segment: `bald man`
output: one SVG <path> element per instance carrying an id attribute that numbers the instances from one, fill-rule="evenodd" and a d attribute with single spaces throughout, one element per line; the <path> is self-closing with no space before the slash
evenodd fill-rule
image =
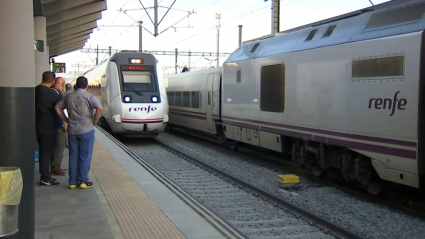
<path id="1" fill-rule="evenodd" d="M 58 122 L 57 135 L 58 136 L 54 156 L 52 157 L 51 164 L 51 174 L 59 176 L 63 176 L 66 175 L 66 171 L 61 168 L 62 161 L 63 157 L 63 153 L 65 146 L 65 135 L 67 128 L 67 124 L 60 120 L 60 122 Z M 57 77 L 55 80 L 55 87 L 53 88 L 62 98 L 65 96 L 64 92 L 63 92 L 66 86 L 66 84 L 65 79 L 61 77 Z"/>

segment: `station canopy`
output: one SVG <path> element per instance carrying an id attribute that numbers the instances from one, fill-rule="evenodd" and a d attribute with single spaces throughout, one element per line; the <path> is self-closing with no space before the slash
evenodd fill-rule
<path id="1" fill-rule="evenodd" d="M 49 47 L 49 57 L 60 55 L 83 48 L 85 44 L 90 37 L 90 35 L 97 26 L 97 20 L 102 18 L 101 12 L 107 9 L 107 5 L 106 0 L 33 0 L 34 12 L 34 17 L 38 16 L 42 16 L 46 17 L 46 26 L 47 44 Z"/>

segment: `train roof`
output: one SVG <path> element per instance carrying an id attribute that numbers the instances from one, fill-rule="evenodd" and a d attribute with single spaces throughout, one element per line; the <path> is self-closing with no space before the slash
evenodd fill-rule
<path id="1" fill-rule="evenodd" d="M 221 72 L 222 70 L 222 66 L 218 67 L 217 67 L 206 69 L 200 70 L 191 72 L 191 71 L 184 72 L 176 74 L 164 75 L 164 78 L 172 78 L 184 76 L 189 76 L 201 74 L 205 74 L 212 73 Z"/>
<path id="2" fill-rule="evenodd" d="M 288 30 L 254 39 L 246 42 L 232 53 L 225 62 L 225 64 L 245 60 L 265 57 L 287 53 L 358 41 L 384 37 L 414 32 L 423 31 L 425 28 L 425 0 L 395 0 L 335 17 L 312 23 Z"/>

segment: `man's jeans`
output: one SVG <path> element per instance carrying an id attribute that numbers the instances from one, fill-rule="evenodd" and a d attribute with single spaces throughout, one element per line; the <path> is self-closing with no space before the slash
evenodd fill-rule
<path id="1" fill-rule="evenodd" d="M 78 181 L 87 183 L 89 180 L 88 176 L 90 169 L 95 139 L 95 129 L 85 134 L 77 135 L 68 134 L 69 146 L 69 185 L 76 185 Z"/>

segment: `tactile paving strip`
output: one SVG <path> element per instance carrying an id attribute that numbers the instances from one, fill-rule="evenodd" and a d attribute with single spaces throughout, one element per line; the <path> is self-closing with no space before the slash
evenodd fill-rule
<path id="1" fill-rule="evenodd" d="M 138 239 L 147 238 L 151 239 L 158 238 L 171 238 L 176 239 L 181 238 L 185 238 L 182 234 L 169 219 L 146 194 L 140 187 L 127 173 L 102 144 L 96 140 L 92 161 L 92 169 L 97 181 L 99 185 L 93 185 L 101 188 L 106 198 L 126 239 Z"/>

